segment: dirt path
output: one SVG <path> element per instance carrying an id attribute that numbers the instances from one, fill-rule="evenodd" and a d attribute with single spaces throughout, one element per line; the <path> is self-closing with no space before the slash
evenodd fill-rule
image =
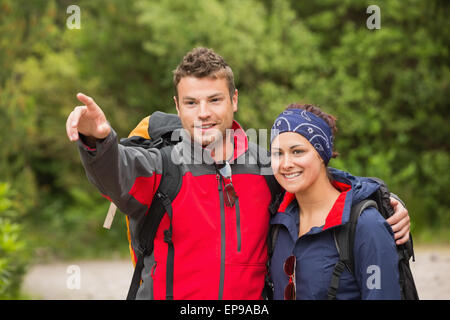
<path id="1" fill-rule="evenodd" d="M 118 300 L 125 299 L 133 270 L 130 260 L 114 260 L 112 261 L 76 261 L 68 263 L 63 263 L 44 265 L 38 265 L 31 268 L 24 281 L 23 290 L 32 297 L 38 299 L 81 299 Z M 421 299 L 443 299 L 450 300 L 450 278 L 448 274 L 450 270 L 450 247 L 417 247 L 416 252 L 416 262 L 412 262 L 412 270 Z"/>
<path id="2" fill-rule="evenodd" d="M 94 261 L 76 261 L 42 265 L 36 265 L 30 269 L 24 280 L 22 288 L 24 292 L 34 298 L 38 299 L 53 300 L 58 299 L 67 300 L 78 299 L 101 300 L 122 300 L 126 298 L 127 291 L 132 277 L 133 267 L 130 260 L 116 260 L 100 261 L 96 260 Z M 79 282 L 77 282 L 77 275 L 79 274 Z"/>

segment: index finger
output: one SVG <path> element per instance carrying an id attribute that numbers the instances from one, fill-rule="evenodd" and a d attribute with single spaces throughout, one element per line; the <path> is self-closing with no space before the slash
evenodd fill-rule
<path id="1" fill-rule="evenodd" d="M 98 107 L 94 100 L 90 97 L 82 93 L 78 93 L 77 96 L 78 100 L 82 102 L 89 108 L 93 108 Z"/>

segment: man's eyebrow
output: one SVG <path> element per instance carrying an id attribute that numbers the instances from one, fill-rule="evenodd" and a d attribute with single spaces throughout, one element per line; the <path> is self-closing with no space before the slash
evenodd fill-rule
<path id="1" fill-rule="evenodd" d="M 224 95 L 223 93 L 219 92 L 218 93 L 214 93 L 214 94 L 208 96 L 207 98 L 209 99 L 223 97 Z"/>
<path id="2" fill-rule="evenodd" d="M 182 98 L 183 101 L 188 100 L 196 100 L 196 98 L 191 97 L 187 96 Z"/>
<path id="3" fill-rule="evenodd" d="M 224 95 L 223 93 L 219 92 L 217 93 L 212 94 L 208 96 L 207 95 L 207 99 L 217 98 L 219 97 L 223 97 Z M 196 100 L 198 99 L 193 97 L 187 96 L 186 96 L 182 98 L 183 101 L 190 100 Z"/>

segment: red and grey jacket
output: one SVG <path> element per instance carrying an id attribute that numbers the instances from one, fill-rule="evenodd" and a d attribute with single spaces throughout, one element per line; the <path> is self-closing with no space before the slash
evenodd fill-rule
<path id="1" fill-rule="evenodd" d="M 238 196 L 236 204 L 232 207 L 224 206 L 220 199 L 219 181 L 213 161 L 205 150 L 186 138 L 175 145 L 172 154 L 181 160 L 182 182 L 180 190 L 172 203 L 173 212 L 172 223 L 174 252 L 174 270 L 173 293 L 174 299 L 261 299 L 267 271 L 267 237 L 270 215 L 268 210 L 271 199 L 271 193 L 259 165 L 258 157 L 268 152 L 250 141 L 238 123 L 234 121 L 234 156 L 230 163 L 232 171 L 232 182 Z M 118 144 L 116 134 L 113 129 L 109 136 L 97 144 L 95 150 L 87 147 L 79 143 L 80 154 L 88 179 L 130 219 L 131 243 L 138 241 L 133 238 L 133 232 L 148 211 L 161 180 L 162 170 L 161 154 L 159 149 L 146 149 L 138 147 L 128 147 Z M 156 234 L 153 253 L 144 259 L 144 268 L 141 276 L 142 282 L 137 295 L 137 299 L 166 299 L 166 262 L 168 245 L 164 241 L 164 232 L 169 226 L 169 219 L 166 213 L 161 221 Z"/>

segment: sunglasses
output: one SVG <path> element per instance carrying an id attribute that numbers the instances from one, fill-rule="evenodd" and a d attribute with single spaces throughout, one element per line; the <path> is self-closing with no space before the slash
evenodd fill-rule
<path id="1" fill-rule="evenodd" d="M 296 256 L 292 255 L 288 257 L 284 263 L 284 271 L 289 278 L 289 282 L 285 288 L 284 293 L 284 299 L 287 300 L 296 300 L 296 291 L 295 278 L 296 260 Z"/>
<path id="2" fill-rule="evenodd" d="M 238 197 L 235 191 L 234 187 L 232 183 L 232 172 L 230 164 L 226 161 L 222 164 L 217 164 L 216 166 L 219 173 L 222 177 L 224 180 L 225 188 L 224 186 L 225 193 L 225 197 L 224 201 L 226 206 L 231 207 L 233 207 L 235 202 Z"/>

